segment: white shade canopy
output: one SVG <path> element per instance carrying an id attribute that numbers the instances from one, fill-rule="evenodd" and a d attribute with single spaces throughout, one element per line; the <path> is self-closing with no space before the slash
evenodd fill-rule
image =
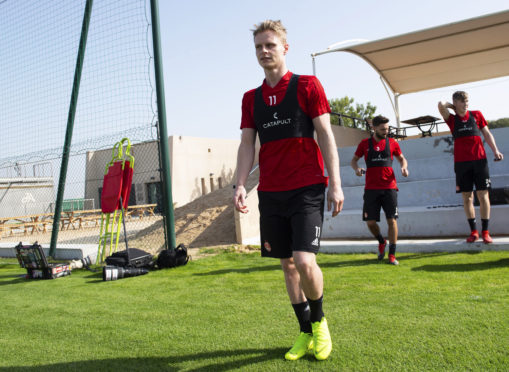
<path id="1" fill-rule="evenodd" d="M 370 64 L 380 75 L 391 89 L 395 95 L 403 94 L 505 76 L 509 75 L 509 10 L 505 11 L 410 33 L 365 43 L 330 49 L 312 54 L 313 57 L 323 54 L 335 52 L 349 52 L 358 55 Z"/>

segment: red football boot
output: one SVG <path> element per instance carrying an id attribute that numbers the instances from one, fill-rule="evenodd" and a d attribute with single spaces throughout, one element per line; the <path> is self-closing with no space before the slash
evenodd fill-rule
<path id="1" fill-rule="evenodd" d="M 389 264 L 394 265 L 399 265 L 399 262 L 396 260 L 395 255 L 391 254 L 389 254 Z"/>
<path id="2" fill-rule="evenodd" d="M 467 243 L 472 243 L 479 239 L 479 234 L 477 230 L 473 230 L 470 235 L 466 240 Z"/>
<path id="3" fill-rule="evenodd" d="M 485 244 L 489 244 L 493 242 L 493 240 L 490 235 L 488 230 L 484 230 L 483 232 L 482 230 L 482 235 L 483 241 Z"/>
<path id="4" fill-rule="evenodd" d="M 378 258 L 379 261 L 383 260 L 385 255 L 385 249 L 387 242 L 388 241 L 384 240 L 384 243 L 379 243 L 378 250 L 379 251 Z"/>

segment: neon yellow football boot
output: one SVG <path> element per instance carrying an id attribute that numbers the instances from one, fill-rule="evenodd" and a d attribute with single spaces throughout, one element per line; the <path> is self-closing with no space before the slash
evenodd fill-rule
<path id="1" fill-rule="evenodd" d="M 312 323 L 313 338 L 314 348 L 314 355 L 317 360 L 323 360 L 327 359 L 330 354 L 332 350 L 332 343 L 326 319 L 324 316 L 321 321 Z"/>
<path id="2" fill-rule="evenodd" d="M 297 360 L 304 356 L 308 350 L 313 349 L 313 337 L 310 333 L 301 332 L 294 344 L 292 348 L 285 354 L 285 359 L 290 360 Z"/>

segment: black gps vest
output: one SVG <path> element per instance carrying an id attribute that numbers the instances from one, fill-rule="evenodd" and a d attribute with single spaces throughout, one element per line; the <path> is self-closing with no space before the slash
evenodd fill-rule
<path id="1" fill-rule="evenodd" d="M 300 107 L 297 96 L 297 86 L 299 75 L 293 74 L 290 79 L 288 87 L 282 102 L 274 106 L 267 106 L 263 99 L 261 86 L 256 89 L 254 103 L 254 122 L 262 145 L 268 142 L 282 139 L 304 137 L 313 138 L 314 128 L 311 118 L 304 113 Z"/>
<path id="2" fill-rule="evenodd" d="M 375 151 L 372 141 L 373 141 L 373 135 L 368 139 L 369 147 L 366 159 L 365 158 L 367 168 L 376 167 L 392 167 L 393 159 L 392 161 L 391 154 L 390 143 L 389 138 L 385 138 L 385 149 L 382 151 Z"/>
<path id="3" fill-rule="evenodd" d="M 452 134 L 454 139 L 463 137 L 476 136 L 480 137 L 481 133 L 474 117 L 470 111 L 469 114 L 469 118 L 466 122 L 462 122 L 457 114 L 454 118 L 454 129 Z"/>

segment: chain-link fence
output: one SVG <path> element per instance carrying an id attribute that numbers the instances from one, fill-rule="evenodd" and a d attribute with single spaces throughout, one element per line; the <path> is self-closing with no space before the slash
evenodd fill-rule
<path id="1" fill-rule="evenodd" d="M 165 234 L 149 234 L 162 225 L 161 195 L 162 191 L 153 50 L 149 0 L 94 0 L 91 14 L 76 109 L 58 232 L 58 244 L 98 244 L 101 230 L 101 194 L 106 166 L 112 158 L 112 147 L 123 138 L 128 138 L 132 144 L 131 153 L 134 157 L 134 172 L 126 217 L 126 230 L 132 242 L 130 246 L 152 251 L 165 245 Z M 52 233 L 57 192 L 72 91 L 86 1 L 48 0 L 28 1 L 0 0 L 0 113 L 0 242 L 37 241 L 42 244 L 50 243 Z M 119 249 L 124 249 L 121 238 Z"/>

